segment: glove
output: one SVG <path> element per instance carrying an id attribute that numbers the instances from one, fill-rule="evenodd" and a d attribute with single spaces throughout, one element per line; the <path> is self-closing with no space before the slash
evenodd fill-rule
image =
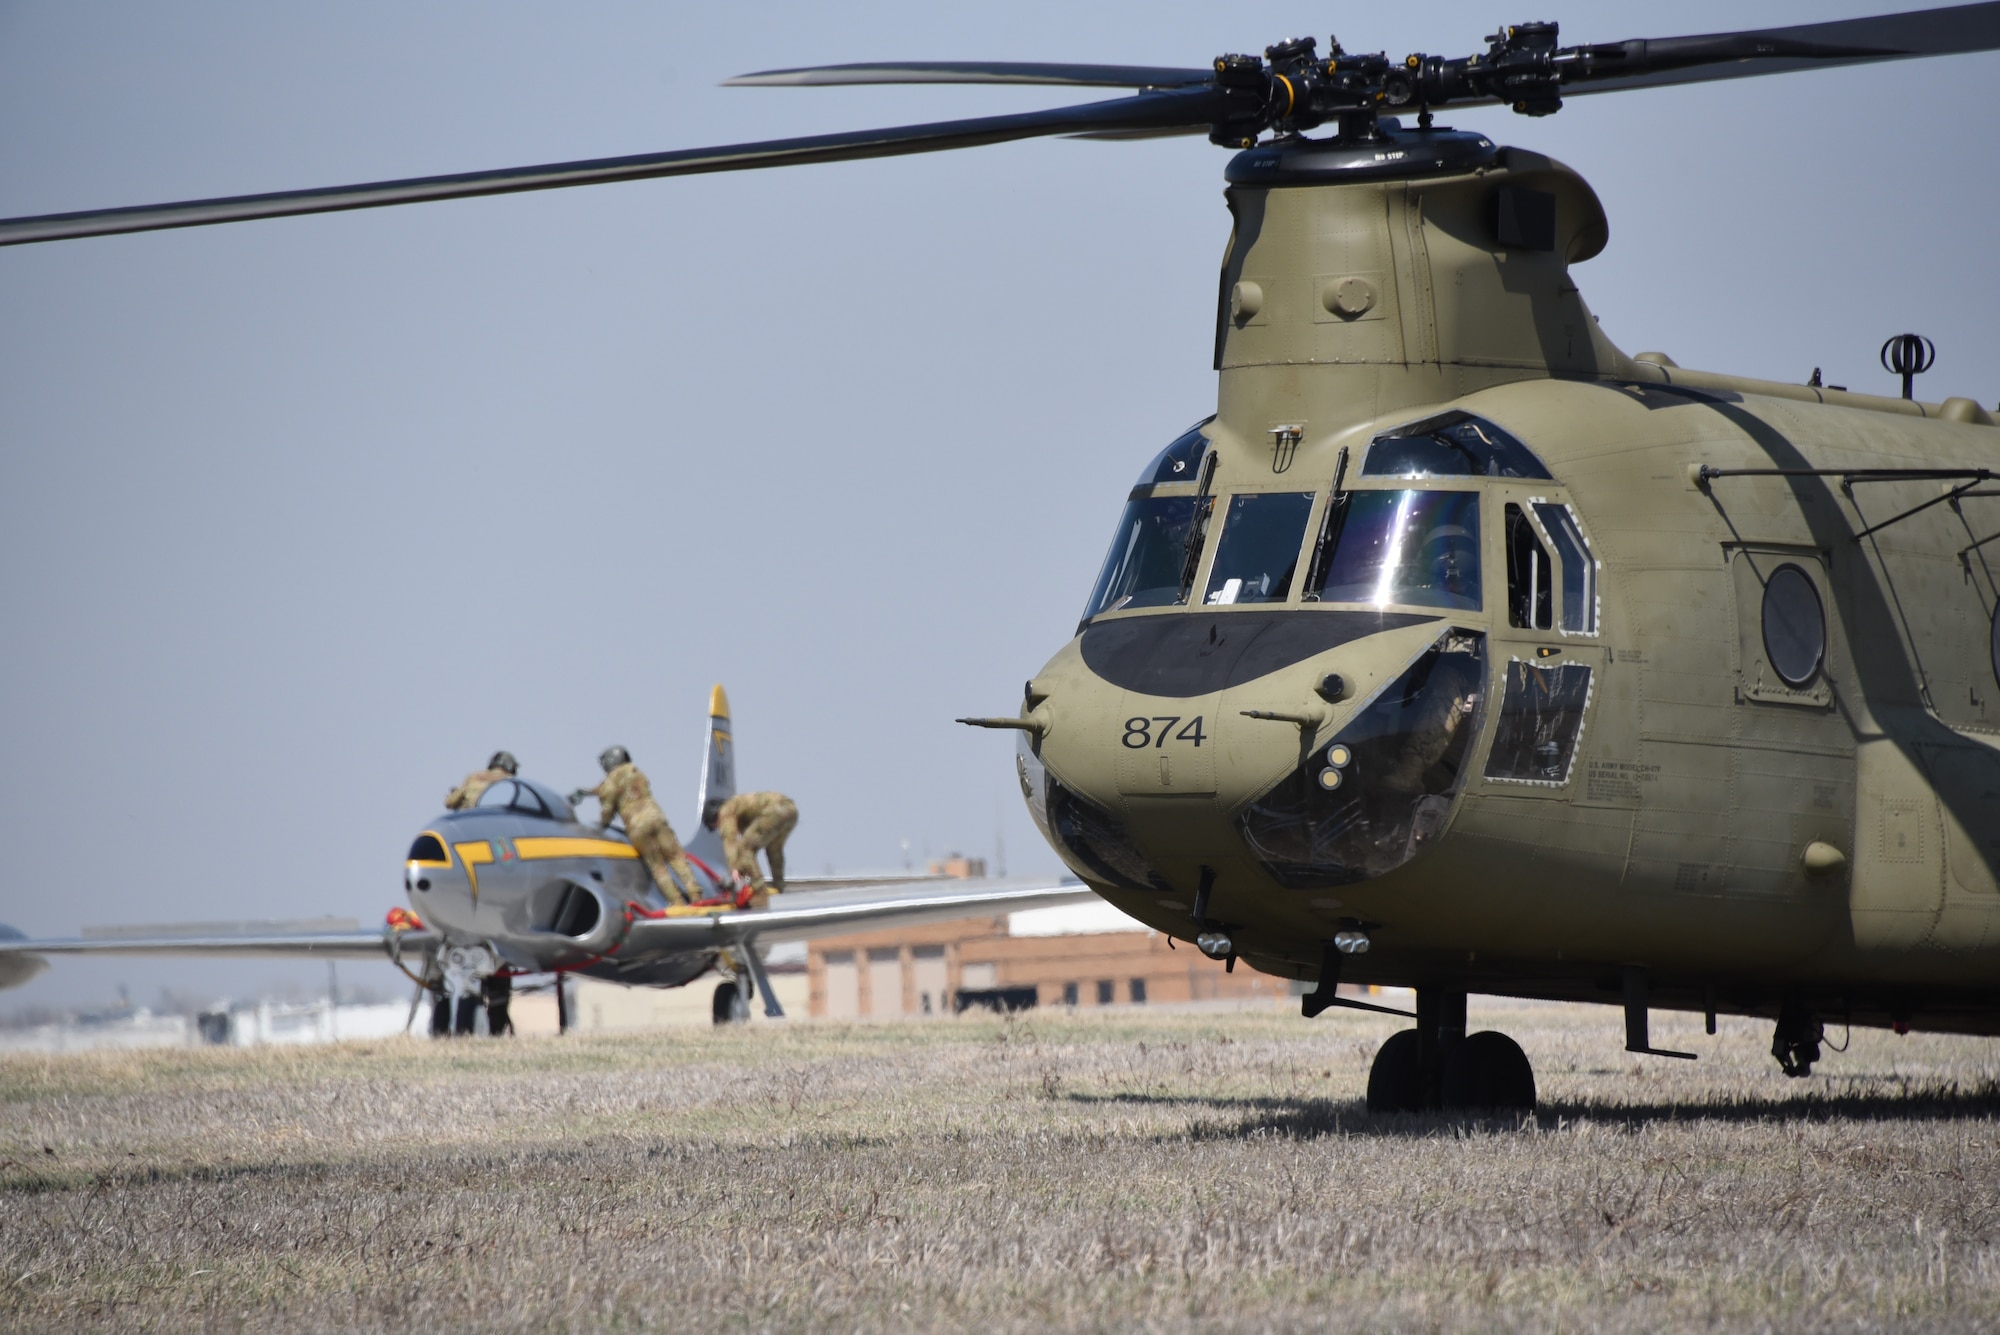
<path id="1" fill-rule="evenodd" d="M 578 789 L 568 794 L 567 799 L 569 803 L 573 806 L 581 802 L 584 798 L 592 796 L 592 790 L 584 789 Z"/>

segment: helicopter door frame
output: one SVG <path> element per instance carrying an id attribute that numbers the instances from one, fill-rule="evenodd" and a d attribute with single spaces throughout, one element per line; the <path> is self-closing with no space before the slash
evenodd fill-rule
<path id="1" fill-rule="evenodd" d="M 1565 794 L 1573 800 L 1584 791 L 1579 779 L 1589 771 L 1588 756 L 1607 657 L 1602 625 L 1601 565 L 1567 491 L 1544 480 L 1488 482 L 1482 487 L 1488 509 L 1483 521 L 1486 568 L 1481 587 L 1489 620 L 1489 698 L 1483 711 L 1485 738 L 1472 757 L 1472 783 L 1483 792 L 1521 794 L 1524 788 Z M 1547 626 L 1515 626 L 1511 616 L 1515 593 L 1508 563 L 1507 507 L 1516 506 L 1528 522 L 1546 565 L 1537 573 L 1548 581 Z M 1574 725 L 1566 739 L 1546 738 L 1566 750 L 1559 776 L 1523 753 L 1495 753 L 1524 737 L 1525 722 L 1508 723 L 1510 687 L 1518 710 L 1533 696 L 1556 706 L 1556 718 L 1575 709 Z M 1563 552 L 1536 511 L 1537 506 L 1563 505 L 1576 528 L 1591 568 L 1583 584 L 1589 601 L 1584 630 L 1565 630 Z M 1579 684 L 1575 667 L 1587 674 Z"/>

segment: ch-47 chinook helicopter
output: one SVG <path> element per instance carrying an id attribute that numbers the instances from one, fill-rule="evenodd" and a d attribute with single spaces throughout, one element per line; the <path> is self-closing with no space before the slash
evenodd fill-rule
<path id="1" fill-rule="evenodd" d="M 676 988 L 722 970 L 712 1009 L 717 1024 L 746 1019 L 753 983 L 769 1017 L 784 1015 L 760 960 L 761 949 L 833 933 L 1076 903 L 1091 899 L 1084 886 L 1031 878 L 793 877 L 767 907 L 748 908 L 726 866 L 715 813 L 736 792 L 732 733 L 726 696 L 719 684 L 712 691 L 695 831 L 686 848 L 698 879 L 695 904 L 670 906 L 621 831 L 582 824 L 565 796 L 538 782 L 513 777 L 488 786 L 471 808 L 440 813 L 414 838 L 404 863 L 404 887 L 411 910 L 392 910 L 387 928 L 369 931 L 296 930 L 252 924 L 174 929 L 128 929 L 76 938 L 28 940 L 0 928 L 0 988 L 22 985 L 44 969 L 47 955 L 304 956 L 391 960 L 418 984 L 411 1011 L 427 992 L 434 997 L 432 1032 L 475 1033 L 481 1006 L 490 1014 L 489 1032 L 503 1032 L 512 977 L 575 974 L 633 986 Z M 568 1026 L 559 990 L 559 1021 Z"/>
<path id="2" fill-rule="evenodd" d="M 1215 327 L 1218 412 L 1146 465 L 1074 638 L 1029 683 L 1019 717 L 968 721 L 1018 730 L 1023 790 L 1051 842 L 1083 880 L 1129 913 L 1222 959 L 1317 983 L 1306 1013 L 1334 1004 L 1339 980 L 1413 984 L 1417 1024 L 1383 1045 L 1370 1076 L 1370 1106 L 1530 1106 L 1534 1078 L 1520 1047 L 1498 1033 L 1465 1033 L 1468 992 L 1622 1003 L 1629 1050 L 1648 1053 L 1651 1007 L 1769 1017 L 1782 1069 L 1807 1074 L 1827 1021 L 2000 1033 L 2000 630 L 1989 542 L 2000 533 L 2000 432 L 1971 399 L 1926 403 L 1684 370 L 1659 354 L 1625 355 L 1601 334 L 1569 272 L 1605 247 L 1609 226 L 1591 186 L 1560 162 L 1435 123 L 1437 111 L 1487 103 L 1547 116 L 1574 95 L 2000 48 L 2000 2 L 1758 31 L 1567 46 L 1547 22 L 1505 27 L 1475 56 L 1354 54 L 1301 39 L 1189 69 L 1058 64 L 904 63 L 763 72 L 742 84 L 1020 83 L 1127 88 L 1131 95 L 1056 110 L 667 153 L 0 222 L 6 244 L 616 181 L 925 152 L 1048 135 L 1119 137 L 1199 133 L 1236 152 L 1225 171 L 1233 229 L 1222 266 Z"/>

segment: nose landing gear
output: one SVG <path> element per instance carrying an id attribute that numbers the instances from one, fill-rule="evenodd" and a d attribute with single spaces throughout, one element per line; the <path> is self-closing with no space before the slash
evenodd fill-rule
<path id="1" fill-rule="evenodd" d="M 1466 994 L 1460 990 L 1421 988 L 1417 990 L 1417 1027 L 1391 1035 L 1378 1052 L 1371 1069 L 1367 1093 L 1369 1112 L 1407 1112 L 1431 1110 L 1533 1111 L 1536 1095 L 1532 1066 L 1515 1040 L 1495 1030 L 1466 1034 Z"/>

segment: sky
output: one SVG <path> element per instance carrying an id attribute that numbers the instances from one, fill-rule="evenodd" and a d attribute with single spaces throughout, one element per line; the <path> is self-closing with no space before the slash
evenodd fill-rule
<path id="1" fill-rule="evenodd" d="M 1213 408 L 1213 278 L 1227 234 L 1221 151 L 1196 138 L 1136 143 L 1040 141 L 939 155 L 619 185 L 0 250 L 0 922 L 43 936 L 94 924 L 345 916 L 374 924 L 401 898 L 400 859 L 450 786 L 500 746 L 561 789 L 592 782 L 603 746 L 627 745 L 683 832 L 691 825 L 709 686 L 723 682 L 734 706 L 740 783 L 792 793 L 803 812 L 789 858 L 800 871 L 868 871 L 963 851 L 1022 874 L 1056 873 L 1011 780 L 1012 737 L 954 726 L 954 716 L 1012 712 L 1023 682 L 1070 637 L 1126 489 L 1154 452 Z M 0 215 L 10 216 L 624 154 L 1059 105 L 1058 89 L 727 89 L 720 80 L 752 69 L 876 59 L 1044 59 L 1189 66 L 1327 27 L 1351 50 L 1472 52 L 1500 21 L 1559 18 L 1566 40 L 1606 40 L 1814 21 L 1889 8 L 1846 0 L 1364 7 L 1278 3 L 752 4 L 62 3 L 0 3 Z M 1983 55 L 1591 98 L 1533 122 L 1495 108 L 1444 119 L 1565 160 L 1594 184 L 1610 217 L 1610 247 L 1574 275 L 1613 341 L 1705 369 L 1894 393 L 1876 348 L 1906 328 L 1937 342 L 1923 396 L 2000 399 L 1991 125 L 2000 106 L 2000 57 Z M 0 1009 L 185 992 L 237 995 L 324 979 L 321 964 L 59 960 Z M 343 967 L 343 981 L 393 985 L 388 965 Z"/>

